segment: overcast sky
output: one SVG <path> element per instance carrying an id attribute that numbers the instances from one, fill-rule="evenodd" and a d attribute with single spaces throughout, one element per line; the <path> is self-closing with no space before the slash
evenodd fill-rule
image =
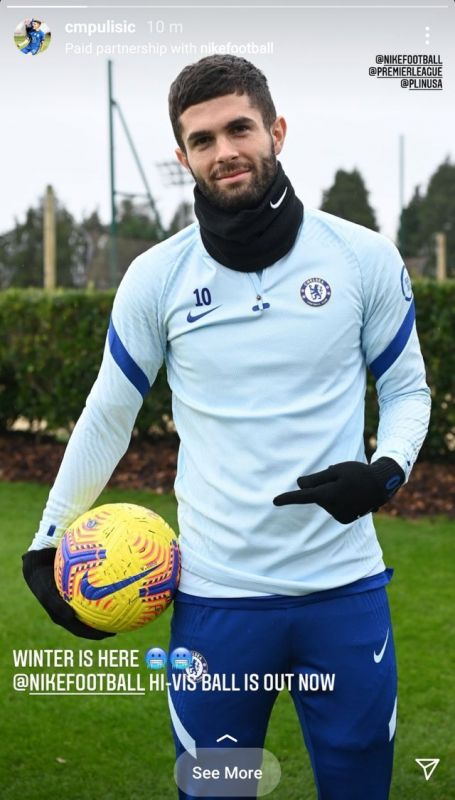
<path id="1" fill-rule="evenodd" d="M 306 206 L 319 206 L 323 190 L 331 185 L 336 170 L 358 168 L 364 177 L 382 232 L 393 238 L 396 233 L 399 205 L 399 135 L 405 136 L 405 201 L 409 200 L 416 183 L 424 188 L 432 172 L 448 156 L 454 157 L 455 127 L 454 59 L 455 3 L 441 0 L 390 2 L 381 7 L 379 2 L 291 2 L 295 7 L 259 7 L 222 8 L 230 3 L 165 5 L 135 8 L 133 3 L 102 7 L 90 2 L 88 8 L 44 7 L 34 2 L 27 8 L 0 0 L 1 115 L 2 119 L 0 233 L 10 228 L 38 198 L 50 182 L 61 200 L 78 219 L 97 208 L 105 222 L 109 220 L 109 189 L 107 67 L 106 46 L 137 45 L 161 47 L 161 53 L 113 55 L 115 95 L 125 115 L 161 213 L 167 222 L 183 190 L 166 188 L 155 163 L 173 158 L 174 143 L 167 115 L 168 86 L 182 67 L 204 55 L 201 45 L 240 44 L 266 45 L 268 53 L 246 55 L 267 74 L 277 108 L 288 120 L 288 138 L 280 160 Z M 443 60 L 443 91 L 410 90 L 400 87 L 400 79 L 378 79 L 369 75 L 377 54 L 434 54 Z M 18 52 L 13 41 L 14 28 L 22 19 L 33 16 L 44 20 L 53 33 L 49 50 L 35 57 Z M 116 124 L 116 165 L 119 190 L 141 193 L 142 185 L 122 131 Z M 108 22 L 135 25 L 135 33 L 74 34 L 74 24 Z M 76 54 L 75 46 L 91 46 L 91 53 Z M 186 197 L 191 198 L 191 187 L 185 188 Z"/>

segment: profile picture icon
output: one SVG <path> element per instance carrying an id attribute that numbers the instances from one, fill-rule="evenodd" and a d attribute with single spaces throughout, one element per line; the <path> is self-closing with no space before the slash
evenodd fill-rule
<path id="1" fill-rule="evenodd" d="M 49 46 L 51 39 L 51 33 L 47 24 L 38 18 L 22 20 L 16 27 L 14 35 L 15 44 L 19 51 L 25 55 L 37 55 L 45 51 Z"/>

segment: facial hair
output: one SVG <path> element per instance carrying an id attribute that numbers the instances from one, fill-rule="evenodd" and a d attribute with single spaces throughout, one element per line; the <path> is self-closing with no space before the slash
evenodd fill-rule
<path id="1" fill-rule="evenodd" d="M 246 209 L 253 208 L 259 204 L 275 177 L 277 169 L 277 159 L 272 145 L 269 155 L 260 157 L 259 164 L 233 164 L 231 170 L 220 171 L 216 174 L 225 176 L 235 172 L 245 167 L 251 172 L 251 178 L 248 187 L 242 190 L 241 187 L 233 187 L 231 191 L 227 191 L 218 187 L 216 177 L 210 184 L 201 178 L 192 173 L 198 187 L 212 205 L 224 211 L 237 212 Z"/>

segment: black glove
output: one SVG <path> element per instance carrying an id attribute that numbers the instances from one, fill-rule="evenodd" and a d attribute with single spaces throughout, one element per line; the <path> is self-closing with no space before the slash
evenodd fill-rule
<path id="1" fill-rule="evenodd" d="M 54 563 L 56 548 L 52 547 L 44 549 L 27 551 L 22 557 L 23 563 L 23 574 L 28 586 L 49 615 L 53 622 L 65 628 L 76 636 L 94 640 L 99 640 L 116 634 L 110 633 L 93 628 L 80 621 L 72 608 L 61 596 L 57 588 L 54 577 Z"/>
<path id="2" fill-rule="evenodd" d="M 382 457 L 372 464 L 350 461 L 339 463 L 319 472 L 301 477 L 297 481 L 301 491 L 287 492 L 274 498 L 273 502 L 275 506 L 315 503 L 321 506 L 339 522 L 347 524 L 372 511 L 376 511 L 393 496 L 399 487 L 404 483 L 405 475 L 401 467 L 392 458 Z"/>

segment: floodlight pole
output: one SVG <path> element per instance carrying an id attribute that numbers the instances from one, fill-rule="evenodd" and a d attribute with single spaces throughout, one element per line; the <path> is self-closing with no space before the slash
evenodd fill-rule
<path id="1" fill-rule="evenodd" d="M 110 187 L 111 209 L 110 238 L 110 283 L 112 288 L 117 285 L 118 264 L 117 243 L 117 231 L 116 208 L 115 196 L 116 192 L 115 185 L 115 168 L 114 145 L 114 123 L 113 114 L 115 103 L 113 96 L 112 65 L 112 61 L 108 59 L 108 92 L 109 114 L 109 140 L 110 162 Z"/>
<path id="2" fill-rule="evenodd" d="M 113 105 L 117 111 L 122 125 L 135 162 L 144 185 L 145 191 L 155 218 L 156 225 L 160 234 L 164 233 L 159 213 L 151 193 L 147 178 L 135 146 L 127 124 L 119 103 L 113 100 Z"/>

